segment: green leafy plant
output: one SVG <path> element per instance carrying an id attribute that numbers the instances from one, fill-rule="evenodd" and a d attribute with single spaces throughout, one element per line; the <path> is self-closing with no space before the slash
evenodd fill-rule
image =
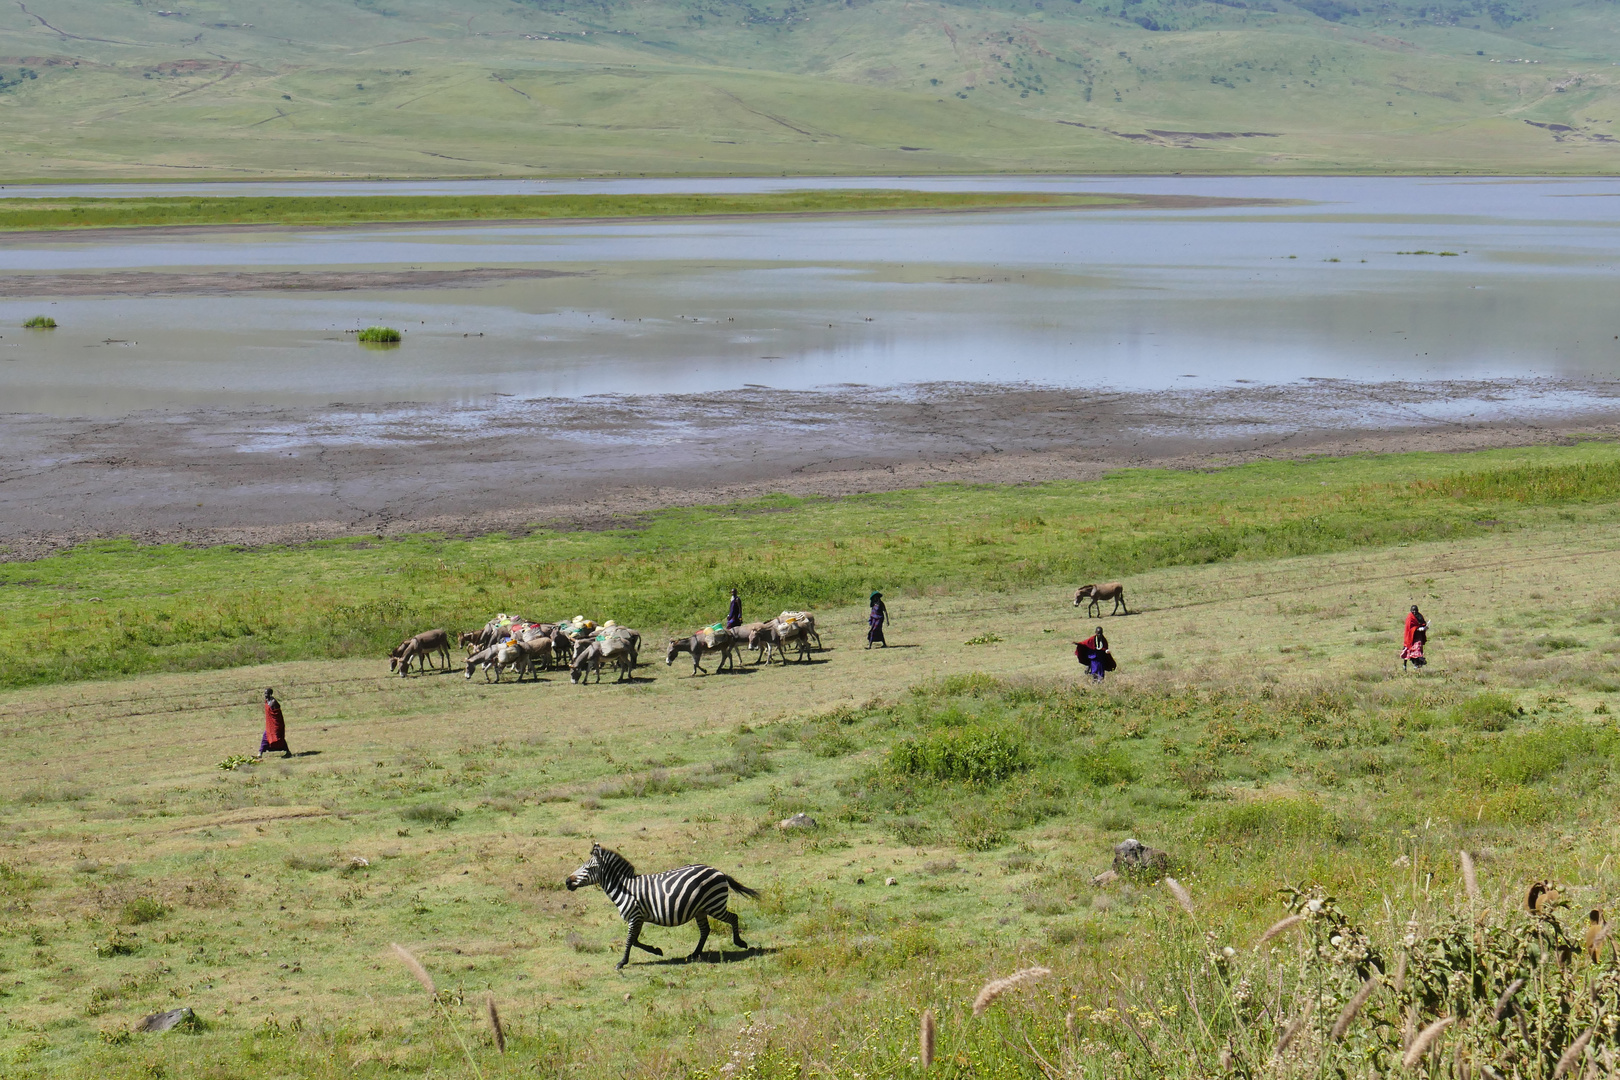
<path id="1" fill-rule="evenodd" d="M 38 315 L 30 318 L 22 325 L 26 328 L 37 329 L 53 329 L 57 327 L 56 321 L 51 317 L 42 315 Z"/>
<path id="2" fill-rule="evenodd" d="M 357 340 L 364 343 L 385 344 L 396 344 L 402 341 L 402 333 L 398 330 L 390 327 L 372 326 L 358 331 Z"/>
<path id="3" fill-rule="evenodd" d="M 937 731 L 919 739 L 903 740 L 890 751 L 888 762 L 890 769 L 898 773 L 927 777 L 938 780 L 957 780 L 983 784 L 995 783 L 1029 767 L 1031 763 L 1026 745 L 1020 737 L 1007 731 L 968 728 Z"/>

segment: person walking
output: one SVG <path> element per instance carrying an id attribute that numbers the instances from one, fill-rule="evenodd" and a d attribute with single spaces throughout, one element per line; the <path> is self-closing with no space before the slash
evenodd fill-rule
<path id="1" fill-rule="evenodd" d="M 1400 656 L 1403 662 L 1403 670 L 1409 665 L 1420 669 L 1427 665 L 1424 652 L 1429 625 L 1417 606 L 1413 605 L 1405 619 L 1403 645 Z"/>
<path id="2" fill-rule="evenodd" d="M 264 695 L 265 730 L 257 756 L 262 758 L 266 752 L 278 750 L 283 751 L 286 758 L 293 757 L 285 736 L 285 723 L 282 709 L 271 688 L 266 688 Z"/>
<path id="3" fill-rule="evenodd" d="M 1094 635 L 1090 638 L 1074 643 L 1076 647 L 1075 654 L 1078 662 L 1087 667 L 1094 682 L 1101 683 L 1107 671 L 1115 670 L 1116 665 L 1102 627 L 1098 626 Z"/>
<path id="4" fill-rule="evenodd" d="M 870 597 L 869 628 L 866 648 L 870 649 L 874 644 L 887 648 L 884 632 L 884 626 L 890 619 L 885 605 L 882 599 L 882 593 L 874 591 Z"/>
<path id="5" fill-rule="evenodd" d="M 728 611 L 724 623 L 724 628 L 729 630 L 742 625 L 742 606 L 738 590 L 735 586 L 731 589 Z"/>

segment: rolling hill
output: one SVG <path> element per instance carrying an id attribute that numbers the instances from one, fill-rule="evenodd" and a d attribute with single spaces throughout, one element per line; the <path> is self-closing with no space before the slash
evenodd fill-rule
<path id="1" fill-rule="evenodd" d="M 0 12 L 0 175 L 8 178 L 437 175 L 551 176 L 691 173 L 1452 171 L 1514 173 L 1605 173 L 1619 165 L 1620 5 L 1612 0 L 987 0 L 659 0 L 578 4 L 477 0 L 12 0 Z"/>

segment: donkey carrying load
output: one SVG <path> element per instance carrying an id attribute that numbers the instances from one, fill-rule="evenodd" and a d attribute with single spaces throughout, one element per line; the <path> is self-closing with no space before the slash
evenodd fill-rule
<path id="1" fill-rule="evenodd" d="M 577 650 L 570 665 L 570 681 L 576 684 L 586 681 L 593 672 L 596 676 L 596 681 L 600 683 L 600 672 L 603 664 L 619 668 L 618 681 L 634 678 L 634 670 L 638 662 L 640 634 L 628 628 L 616 626 Z"/>
<path id="2" fill-rule="evenodd" d="M 666 656 L 666 666 L 672 665 L 679 653 L 689 653 L 693 661 L 693 675 L 709 673 L 700 666 L 704 656 L 712 652 L 718 652 L 721 656 L 715 672 L 723 671 L 729 663 L 735 671 L 736 663 L 736 652 L 746 641 L 746 637 L 722 626 L 711 626 L 699 631 L 688 637 L 669 640 Z"/>
<path id="3" fill-rule="evenodd" d="M 634 947 L 662 957 L 662 949 L 639 942 L 642 925 L 677 926 L 696 920 L 700 937 L 688 961 L 700 958 L 709 933 L 709 917 L 730 925 L 734 944 L 741 950 L 750 948 L 741 937 L 738 916 L 727 909 L 730 891 L 755 899 L 759 894 L 712 866 L 695 864 L 655 874 L 637 875 L 633 866 L 616 852 L 594 843 L 589 860 L 564 880 L 569 891 L 599 884 L 629 925 L 624 954 L 615 969 L 624 968 Z"/>

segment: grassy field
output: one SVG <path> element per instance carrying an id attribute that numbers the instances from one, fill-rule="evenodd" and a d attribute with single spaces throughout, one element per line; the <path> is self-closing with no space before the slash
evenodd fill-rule
<path id="1" fill-rule="evenodd" d="M 7 654 L 66 647 L 39 634 L 42 593 L 81 613 L 86 588 L 127 612 L 188 612 L 190 643 L 155 644 L 133 671 L 14 667 L 0 701 L 0 1062 L 17 1077 L 540 1075 L 904 1077 L 918 1075 L 917 1016 L 938 1015 L 938 1074 L 957 1076 L 1078 1076 L 1211 1075 L 1224 1052 L 1249 1073 L 1389 1072 L 1403 1025 L 1462 1015 L 1431 1061 L 1502 1061 L 1513 1032 L 1460 1010 L 1522 969 L 1535 980 L 1521 1000 L 1541 1050 L 1518 1074 L 1544 1076 L 1589 1018 L 1560 979 L 1592 980 L 1606 1009 L 1616 969 L 1577 956 L 1585 909 L 1607 909 L 1617 888 L 1613 713 L 1620 705 L 1620 562 L 1615 561 L 1612 445 L 1314 462 L 1197 474 L 1125 474 L 1096 485 L 939 491 L 684 512 L 616 533 L 345 544 L 256 552 L 108 547 L 5 569 Z M 194 610 L 208 596 L 276 596 L 281 613 L 402 594 L 402 620 L 429 610 L 580 607 L 652 628 L 705 618 L 742 567 L 751 612 L 814 593 L 827 647 L 812 663 L 699 678 L 655 663 L 628 686 L 465 682 L 458 673 L 390 678 L 366 638 L 348 659 L 306 658 L 328 639 L 286 637 L 281 661 L 201 671 L 163 671 L 218 645 Z M 670 956 L 613 971 L 623 927 L 605 897 L 560 888 L 596 838 L 648 870 L 707 860 L 763 893 L 737 902 L 749 954 L 713 937 L 705 964 L 681 964 L 693 929 L 646 932 Z M 1126 580 L 1136 615 L 1104 619 L 1122 669 L 1100 689 L 1080 683 L 1068 643 L 1091 626 L 1067 602 L 1072 581 L 1111 569 Z M 1093 884 L 1126 834 L 1168 850 L 1192 913 L 1154 876 Z M 223 771 L 217 763 L 256 748 L 262 686 L 278 688 L 296 756 Z M 1575 950 L 1560 968 L 1547 917 L 1511 914 L 1536 879 L 1558 882 Z M 1414 602 L 1434 621 L 1429 670 L 1403 673 L 1395 656 L 1400 616 Z M 888 651 L 861 650 L 862 589 L 884 585 L 896 620 Z M 1052 972 L 974 1018 L 968 1005 L 985 979 L 1038 963 Z M 1391 976 L 1347 1037 L 1328 1031 L 1362 977 Z M 129 1033 L 138 1016 L 185 1005 L 197 1023 L 163 1036 Z M 436 980 L 436 1005 L 388 948 L 409 947 Z M 507 1055 L 497 1053 L 483 1015 L 490 994 L 505 1017 Z M 1289 903 L 1312 918 L 1257 949 Z M 820 822 L 812 833 L 784 833 L 774 823 L 801 810 Z M 1470 899 L 1456 851 L 1472 852 L 1480 895 Z M 1459 991 L 1456 970 L 1478 974 L 1479 993 Z M 1274 1045 L 1302 1014 L 1286 1055 Z M 1599 1013 L 1593 1050 L 1610 1047 Z M 1469 946 L 1475 917 L 1492 931 Z"/>
<path id="2" fill-rule="evenodd" d="M 1123 0 L 1117 7 L 1089 3 L 790 0 L 573 6 L 481 0 L 358 2 L 214 0 L 186 11 L 88 0 L 40 0 L 0 11 L 0 129 L 7 177 L 159 177 L 920 173 L 1038 171 L 1127 172 L 1370 172 L 1607 173 L 1615 168 L 1617 28 L 1608 5 L 1594 0 L 1353 4 L 1336 0 L 1218 3 L 1195 0 Z"/>
<path id="3" fill-rule="evenodd" d="M 225 225 L 313 225 L 435 221 L 679 217 L 770 214 L 845 214 L 929 210 L 953 212 L 1023 208 L 1067 208 L 1129 205 L 1150 200 L 1123 195 L 1056 195 L 1035 193 L 833 190 L 738 195 L 620 195 L 284 197 L 7 199 L 0 200 L 0 231 L 156 226 Z"/>

